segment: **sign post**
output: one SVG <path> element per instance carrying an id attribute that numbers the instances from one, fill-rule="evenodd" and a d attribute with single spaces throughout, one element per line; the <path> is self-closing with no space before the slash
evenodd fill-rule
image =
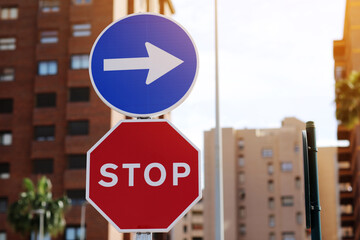
<path id="1" fill-rule="evenodd" d="M 306 124 L 306 131 L 303 131 L 304 165 L 304 173 L 305 193 L 305 197 L 306 227 L 311 229 L 311 239 L 316 240 L 321 240 L 321 226 L 320 211 L 321 211 L 319 195 L 318 175 L 317 160 L 317 150 L 315 130 L 315 123 L 309 120 Z"/>
<path id="2" fill-rule="evenodd" d="M 136 240 L 148 240 L 152 238 L 152 232 L 168 232 L 180 218 L 186 214 L 189 209 L 201 199 L 201 177 L 200 150 L 167 120 L 153 120 L 149 118 L 167 113 L 182 103 L 190 93 L 195 83 L 198 71 L 198 53 L 192 38 L 182 26 L 173 20 L 162 15 L 145 13 L 129 15 L 111 24 L 103 30 L 94 43 L 89 57 L 89 75 L 95 91 L 101 100 L 112 109 L 127 116 L 138 118 L 138 120 L 122 120 L 100 139 L 87 153 L 87 167 L 86 200 L 120 232 L 137 232 Z"/>

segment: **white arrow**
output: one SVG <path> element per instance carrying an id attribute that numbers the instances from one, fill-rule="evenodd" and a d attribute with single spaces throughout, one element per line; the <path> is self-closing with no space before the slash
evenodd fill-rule
<path id="1" fill-rule="evenodd" d="M 156 80 L 179 65 L 183 63 L 182 60 L 174 56 L 150 43 L 146 41 L 145 45 L 148 53 L 148 57 L 134 58 L 124 58 L 108 59 L 104 59 L 104 71 L 112 71 L 131 70 L 150 69 L 147 76 L 146 83 L 148 85 Z"/>

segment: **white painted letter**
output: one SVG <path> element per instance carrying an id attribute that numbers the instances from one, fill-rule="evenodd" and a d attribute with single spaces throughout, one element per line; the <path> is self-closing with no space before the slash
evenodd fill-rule
<path id="1" fill-rule="evenodd" d="M 166 171 L 164 167 L 164 166 L 159 163 L 151 163 L 145 168 L 144 175 L 145 181 L 146 181 L 148 185 L 153 186 L 159 186 L 165 181 L 166 177 Z M 150 175 L 150 170 L 155 167 L 158 168 L 160 171 L 160 175 L 161 173 L 160 179 L 157 181 L 152 181 L 150 178 L 149 173 Z"/>
<path id="2" fill-rule="evenodd" d="M 140 168 L 140 163 L 136 163 L 130 164 L 130 163 L 128 164 L 123 164 L 122 167 L 124 168 L 128 168 L 129 170 L 129 186 L 134 186 L 134 168 Z"/>
<path id="3" fill-rule="evenodd" d="M 102 180 L 98 182 L 101 186 L 106 187 L 113 187 L 118 182 L 118 178 L 115 174 L 105 171 L 109 168 L 114 169 L 114 170 L 118 168 L 118 166 L 114 164 L 108 163 L 103 165 L 100 170 L 101 175 L 102 175 L 106 177 L 110 178 L 113 180 L 110 182 L 106 182 Z"/>
<path id="4" fill-rule="evenodd" d="M 176 186 L 178 185 L 178 178 L 182 178 L 187 177 L 190 173 L 190 166 L 186 163 L 173 163 L 173 185 Z M 178 168 L 181 167 L 185 169 L 186 170 L 182 173 L 179 173 Z"/>

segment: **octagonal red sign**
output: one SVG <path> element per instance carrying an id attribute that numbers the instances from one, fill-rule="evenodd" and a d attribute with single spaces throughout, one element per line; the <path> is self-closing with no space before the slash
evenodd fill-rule
<path id="1" fill-rule="evenodd" d="M 120 122 L 101 138 L 87 153 L 87 175 L 86 198 L 119 232 L 168 232 L 174 225 L 194 204 L 201 199 L 201 185 L 200 152 L 190 141 L 169 122 L 165 120 L 125 120 Z"/>

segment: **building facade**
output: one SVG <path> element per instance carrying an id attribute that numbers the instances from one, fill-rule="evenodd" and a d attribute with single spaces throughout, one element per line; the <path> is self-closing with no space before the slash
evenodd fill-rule
<path id="1" fill-rule="evenodd" d="M 318 168 L 318 174 L 319 192 L 321 211 L 321 225 L 322 239 L 331 240 L 337 240 L 341 239 L 341 230 L 340 226 L 341 220 L 341 211 L 347 211 L 350 209 L 342 209 L 345 207 L 340 208 L 339 193 L 338 172 L 337 153 L 337 147 L 319 147 L 317 156 Z"/>
<path id="2" fill-rule="evenodd" d="M 21 239 L 6 222 L 6 212 L 9 205 L 17 200 L 22 189 L 23 178 L 29 177 L 35 181 L 42 175 L 49 177 L 53 184 L 53 194 L 55 198 L 66 194 L 72 201 L 72 206 L 66 215 L 67 224 L 64 235 L 55 239 L 79 239 L 81 212 L 86 209 L 86 239 L 130 239 L 130 234 L 120 234 L 94 209 L 85 203 L 85 184 L 86 152 L 119 120 L 126 117 L 111 111 L 98 97 L 91 86 L 88 70 L 89 54 L 93 43 L 101 31 L 114 20 L 131 13 L 151 11 L 169 15 L 175 12 L 171 0 L 41 0 L 37 1 L 3 0 L 0 3 L 0 204 L 0 239 Z"/>
<path id="3" fill-rule="evenodd" d="M 222 129 L 223 146 L 224 226 L 225 240 L 262 239 L 277 240 L 275 239 L 298 240 L 309 239 L 305 227 L 305 208 L 303 184 L 303 167 L 301 130 L 305 129 L 305 124 L 294 118 L 286 118 L 282 123 L 282 127 L 277 129 L 249 129 L 237 130 L 230 128 Z M 204 136 L 205 156 L 205 172 L 204 207 L 204 239 L 209 240 L 214 239 L 215 232 L 214 207 L 215 166 L 214 159 L 214 130 L 205 132 Z"/>
<path id="4" fill-rule="evenodd" d="M 359 212 L 360 204 L 360 192 L 359 157 L 359 147 L 360 127 L 359 125 L 350 130 L 339 124 L 337 131 L 338 139 L 349 141 L 349 147 L 338 147 L 339 176 L 341 215 L 342 239 L 360 239 L 360 216 Z M 347 78 L 353 70 L 360 71 L 360 0 L 346 0 L 346 6 L 344 23 L 343 40 L 334 41 L 333 45 L 334 67 L 334 71 L 335 81 Z"/>
<path id="5" fill-rule="evenodd" d="M 204 221 L 204 215 L 203 217 L 204 211 L 203 213 L 204 209 L 203 201 L 201 200 L 194 206 L 193 206 L 187 214 L 177 222 L 171 231 L 171 240 L 203 240 L 204 238 L 204 231 L 203 227 Z"/>

